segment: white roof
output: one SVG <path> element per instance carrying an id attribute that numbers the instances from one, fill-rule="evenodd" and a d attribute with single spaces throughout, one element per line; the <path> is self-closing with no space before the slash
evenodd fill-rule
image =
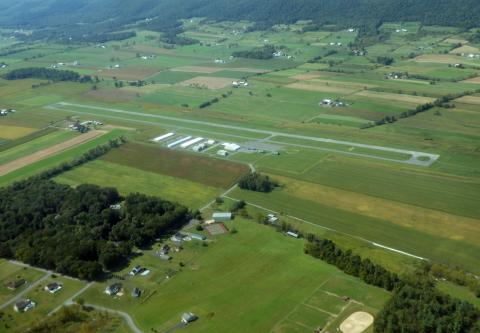
<path id="1" fill-rule="evenodd" d="M 193 137 L 189 136 L 186 136 L 188 137 L 185 137 L 175 141 L 174 142 L 167 145 L 168 148 L 171 148 L 175 146 L 191 139 Z"/>
<path id="2" fill-rule="evenodd" d="M 176 134 L 172 132 L 169 133 L 165 134 L 161 136 L 157 137 L 153 139 L 152 140 L 152 141 L 157 142 L 161 141 L 174 135 Z"/>
<path id="3" fill-rule="evenodd" d="M 192 139 L 180 145 L 181 148 L 188 148 L 188 147 L 193 145 L 205 139 L 201 138 L 203 137 L 199 137 Z"/>
<path id="4" fill-rule="evenodd" d="M 233 143 L 223 143 L 222 146 L 226 149 L 224 150 L 231 151 L 236 151 L 240 149 L 241 147 L 240 145 Z"/>

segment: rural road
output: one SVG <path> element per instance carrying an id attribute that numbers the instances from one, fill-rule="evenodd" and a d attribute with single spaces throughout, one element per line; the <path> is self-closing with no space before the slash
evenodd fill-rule
<path id="1" fill-rule="evenodd" d="M 63 102 L 52 105 L 46 107 L 48 108 L 63 111 L 75 112 L 96 115 L 92 112 L 84 112 L 76 110 L 63 109 L 69 106 L 79 108 L 94 110 L 100 110 L 118 114 L 123 114 L 160 119 L 169 121 L 186 123 L 193 125 L 200 125 L 221 128 L 267 135 L 272 137 L 279 136 L 316 142 L 328 143 L 360 148 L 411 155 L 413 156 L 408 160 L 388 159 L 366 154 L 360 154 L 358 155 L 368 157 L 421 166 L 429 166 L 439 158 L 439 155 L 409 150 L 386 147 L 359 143 L 347 141 L 324 138 L 301 135 L 280 132 L 267 130 L 256 129 L 245 127 L 230 125 L 198 120 L 187 119 L 169 116 L 150 114 L 139 112 L 108 108 Z M 429 159 L 424 161 L 417 159 L 421 156 Z M 338 150 L 337 153 L 345 153 L 344 151 Z"/>
<path id="2" fill-rule="evenodd" d="M 15 303 L 21 299 L 22 299 L 24 295 L 25 295 L 33 289 L 38 285 L 47 279 L 51 277 L 52 273 L 46 273 L 43 277 L 31 284 L 25 289 L 17 295 L 8 301 L 0 305 L 0 310 L 2 310 L 7 307 Z"/>
<path id="3" fill-rule="evenodd" d="M 66 300 L 65 300 L 63 304 L 59 305 L 59 306 L 48 313 L 49 316 L 53 314 L 58 311 L 64 306 L 70 305 L 74 303 L 73 300 L 79 296 L 94 284 L 94 282 L 90 282 L 77 292 L 69 298 Z"/>
<path id="4" fill-rule="evenodd" d="M 136 325 L 130 315 L 124 312 L 107 308 L 91 304 L 85 304 L 85 306 L 91 307 L 100 310 L 104 311 L 121 316 L 125 319 L 132 332 L 137 333 L 143 333 Z"/>

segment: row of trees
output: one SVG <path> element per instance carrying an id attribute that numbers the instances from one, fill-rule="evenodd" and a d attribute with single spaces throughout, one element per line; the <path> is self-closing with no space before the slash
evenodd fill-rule
<path id="1" fill-rule="evenodd" d="M 305 253 L 334 265 L 346 273 L 360 278 L 368 284 L 374 285 L 391 291 L 400 284 L 400 278 L 395 273 L 391 273 L 381 266 L 373 263 L 368 259 L 363 259 L 359 256 L 353 254 L 351 250 L 344 251 L 337 246 L 334 242 L 326 239 L 319 240 L 309 234 L 304 248 Z"/>
<path id="2" fill-rule="evenodd" d="M 43 79 L 49 80 L 54 82 L 61 81 L 68 81 L 84 83 L 89 83 L 93 82 L 92 77 L 88 75 L 81 75 L 76 72 L 68 70 L 59 70 L 46 68 L 32 67 L 27 68 L 22 68 L 13 70 L 7 73 L 3 77 L 7 80 L 14 80 L 25 79 L 30 78 Z"/>
<path id="3" fill-rule="evenodd" d="M 437 291 L 433 282 L 421 272 L 417 272 L 412 276 L 400 278 L 397 274 L 390 272 L 383 267 L 352 253 L 350 250 L 344 251 L 331 241 L 326 239 L 320 240 L 309 234 L 305 246 L 305 253 L 334 265 L 346 273 L 360 278 L 366 283 L 380 287 L 393 292 L 393 296 L 377 316 L 375 320 L 374 329 L 376 333 L 428 333 L 432 332 L 439 333 L 470 333 L 478 332 L 480 328 L 480 311 L 470 303 L 452 298 Z"/>
<path id="4" fill-rule="evenodd" d="M 266 45 L 262 47 L 257 47 L 250 50 L 238 51 L 233 52 L 231 56 L 242 58 L 247 58 L 264 60 L 273 58 L 273 54 L 277 51 L 273 45 Z"/>
<path id="5" fill-rule="evenodd" d="M 114 148 L 117 148 L 127 142 L 126 138 L 122 136 L 118 138 L 110 140 L 107 144 L 96 146 L 95 148 L 91 149 L 79 157 L 72 160 L 68 162 L 63 163 L 58 166 L 47 170 L 33 177 L 37 179 L 50 179 L 72 169 L 88 162 L 94 160 L 103 155 L 104 155 Z"/>
<path id="6" fill-rule="evenodd" d="M 437 99 L 432 103 L 429 102 L 419 105 L 414 109 L 400 113 L 400 118 L 407 118 L 413 116 L 419 113 L 422 113 L 432 109 L 435 107 L 447 108 L 453 108 L 456 106 L 451 102 L 461 97 L 475 94 L 480 92 L 480 89 L 468 91 L 456 94 L 449 94 L 441 97 Z M 377 120 L 373 123 L 366 124 L 361 128 L 368 128 L 396 122 L 399 119 L 393 115 L 391 116 L 385 116 L 384 118 Z"/>
<path id="7" fill-rule="evenodd" d="M 271 180 L 269 176 L 260 174 L 261 173 L 254 172 L 244 176 L 240 179 L 238 184 L 241 189 L 244 189 L 259 192 L 263 192 L 267 193 L 272 191 L 276 187 L 278 186 L 278 183 L 272 180 Z"/>
<path id="8" fill-rule="evenodd" d="M 141 247 L 181 227 L 189 215 L 187 208 L 161 199 L 140 194 L 131 194 L 123 199 L 115 188 L 103 188 L 93 185 L 81 185 L 75 188 L 42 179 L 32 178 L 0 190 L 0 257 L 11 258 L 36 266 L 52 270 L 68 275 L 90 280 L 100 278 L 104 270 L 112 269 L 128 259 L 133 246 Z M 123 201 L 121 210 L 110 207 Z"/>

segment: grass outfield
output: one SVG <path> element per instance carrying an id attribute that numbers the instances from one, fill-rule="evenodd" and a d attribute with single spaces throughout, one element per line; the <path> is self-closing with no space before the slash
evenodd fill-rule
<path id="1" fill-rule="evenodd" d="M 369 306 L 368 311 L 375 314 L 389 297 L 389 293 L 381 289 L 364 284 L 358 279 L 348 276 L 332 266 L 303 254 L 303 240 L 288 238 L 268 227 L 244 219 L 226 223 L 228 228 L 235 227 L 239 233 L 219 235 L 206 247 L 195 241 L 184 244 L 184 250 L 178 254 L 174 253 L 170 264 L 151 255 L 159 248 L 157 244 L 154 249 L 135 259 L 130 266 L 138 264 L 149 268 L 152 272 L 146 277 L 138 276 L 124 281 L 124 296 L 112 298 L 103 293 L 106 284 L 100 284 L 89 290 L 82 296 L 87 302 L 122 310 L 131 314 L 138 326 L 145 332 L 153 330 L 163 332 L 177 324 L 183 311 L 191 311 L 198 315 L 200 319 L 188 327 L 190 332 L 245 332 L 246 327 L 251 332 L 290 332 L 285 326 L 300 330 L 306 323 L 311 328 L 323 325 L 333 316 L 325 313 L 339 311 L 339 299 L 325 294 L 327 292 L 341 296 L 347 295 Z M 133 286 L 145 290 L 144 296 L 137 300 L 131 298 L 130 293 Z M 308 312 L 301 311 L 314 298 L 317 305 Z M 165 280 L 165 274 L 170 270 L 177 271 L 172 278 Z M 184 263 L 183 269 L 179 265 L 180 261 Z"/>
<path id="2" fill-rule="evenodd" d="M 169 176 L 154 172 L 148 171 L 103 160 L 96 160 L 61 175 L 54 179 L 58 182 L 74 186 L 86 183 L 94 184 L 107 187 L 112 186 L 117 188 L 121 194 L 125 195 L 131 193 L 138 192 L 154 196 L 158 196 L 165 199 L 183 204 L 192 209 L 197 209 L 202 207 L 224 191 L 223 189 L 210 186 L 180 178 Z"/>
<path id="3" fill-rule="evenodd" d="M 4 151 L 0 152 L 0 164 L 4 164 L 15 160 L 22 157 L 27 156 L 35 152 L 45 149 L 73 138 L 79 135 L 79 132 L 70 131 L 58 130 L 51 133 L 40 137 L 33 140 Z"/>
<path id="4" fill-rule="evenodd" d="M 223 160 L 207 158 L 198 154 L 185 153 L 156 147 L 152 145 L 136 144 L 130 143 L 112 151 L 106 155 L 102 157 L 102 160 L 147 171 L 187 180 L 214 187 L 226 189 L 231 186 L 242 176 L 247 173 L 249 169 L 246 165 Z"/>

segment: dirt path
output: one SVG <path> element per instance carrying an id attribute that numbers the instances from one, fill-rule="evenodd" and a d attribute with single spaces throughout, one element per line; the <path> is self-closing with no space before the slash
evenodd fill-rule
<path id="1" fill-rule="evenodd" d="M 3 176 L 14 171 L 26 166 L 47 158 L 66 150 L 91 140 L 106 133 L 105 131 L 93 130 L 89 132 L 81 135 L 72 139 L 37 152 L 10 162 L 0 166 L 0 176 Z"/>

